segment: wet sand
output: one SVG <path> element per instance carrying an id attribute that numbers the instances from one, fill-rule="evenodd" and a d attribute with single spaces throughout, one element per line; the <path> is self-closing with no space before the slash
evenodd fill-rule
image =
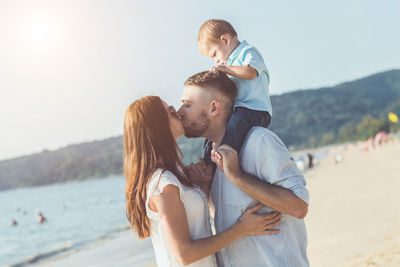
<path id="1" fill-rule="evenodd" d="M 134 266 L 141 267 L 154 267 L 155 258 L 150 238 L 141 241 L 130 232 L 123 232 L 118 237 L 95 244 L 85 249 L 64 255 L 55 258 L 40 262 L 35 266 L 46 267 L 69 267 L 74 266 L 97 267 L 108 267 L 112 266 L 125 267 L 130 267 Z"/>

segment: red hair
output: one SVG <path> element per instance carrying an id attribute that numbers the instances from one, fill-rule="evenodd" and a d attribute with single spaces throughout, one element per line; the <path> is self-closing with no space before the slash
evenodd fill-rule
<path id="1" fill-rule="evenodd" d="M 126 215 L 131 227 L 135 229 L 141 239 L 150 236 L 150 225 L 148 217 L 146 215 L 146 208 L 145 204 L 147 195 L 147 185 L 154 172 L 158 168 L 169 171 L 176 175 L 181 183 L 188 186 L 192 186 L 191 181 L 184 175 L 183 171 L 182 154 L 171 132 L 170 128 L 168 115 L 159 96 L 146 96 L 132 103 L 126 111 L 124 122 L 124 173 L 126 177 L 126 188 L 125 192 L 126 200 Z"/>

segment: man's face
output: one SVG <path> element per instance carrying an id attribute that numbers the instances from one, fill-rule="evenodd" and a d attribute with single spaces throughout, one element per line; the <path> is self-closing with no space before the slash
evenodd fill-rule
<path id="1" fill-rule="evenodd" d="M 183 92 L 181 102 L 182 100 L 182 105 L 178 111 L 178 113 L 181 118 L 182 122 L 185 132 L 185 136 L 189 138 L 193 138 L 200 137 L 204 136 L 204 133 L 209 129 L 210 125 L 210 119 L 208 115 L 208 109 L 210 101 L 208 95 L 205 91 L 200 88 L 196 86 L 185 86 Z"/>

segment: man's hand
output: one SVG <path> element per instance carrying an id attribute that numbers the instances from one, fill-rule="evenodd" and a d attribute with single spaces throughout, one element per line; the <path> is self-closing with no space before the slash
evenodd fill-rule
<path id="1" fill-rule="evenodd" d="M 211 157 L 213 161 L 217 164 L 217 166 L 220 170 L 221 171 L 225 172 L 226 177 L 230 180 L 234 179 L 237 177 L 241 176 L 242 172 L 240 168 L 239 161 L 237 153 L 233 148 L 228 145 L 223 145 L 218 148 L 214 148 L 211 153 L 212 157 Z"/>
<path id="2" fill-rule="evenodd" d="M 218 169 L 222 172 L 224 172 L 223 165 L 223 159 L 222 155 L 217 151 L 219 151 L 218 149 L 214 147 L 214 143 L 213 145 L 213 148 L 211 152 L 211 161 L 215 163 Z"/>
<path id="3" fill-rule="evenodd" d="M 212 146 L 211 157 L 211 161 L 215 163 L 218 169 L 222 172 L 224 172 L 223 163 L 223 157 L 221 153 L 220 152 L 219 148 L 213 142 Z"/>

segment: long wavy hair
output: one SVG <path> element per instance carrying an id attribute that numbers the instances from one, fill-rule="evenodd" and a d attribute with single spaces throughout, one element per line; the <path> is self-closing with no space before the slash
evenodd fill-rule
<path id="1" fill-rule="evenodd" d="M 150 225 L 149 220 L 146 214 L 146 208 L 145 204 L 147 195 L 147 186 L 149 181 L 156 169 L 161 168 L 169 171 L 176 175 L 181 183 L 188 186 L 193 185 L 183 172 L 182 154 L 174 138 L 170 129 L 168 113 L 162 103 L 161 99 L 157 96 L 146 96 L 132 103 L 126 111 L 124 121 L 124 173 L 126 177 L 126 188 L 125 192 L 126 200 L 126 215 L 131 227 L 135 229 L 141 239 L 150 236 Z"/>

